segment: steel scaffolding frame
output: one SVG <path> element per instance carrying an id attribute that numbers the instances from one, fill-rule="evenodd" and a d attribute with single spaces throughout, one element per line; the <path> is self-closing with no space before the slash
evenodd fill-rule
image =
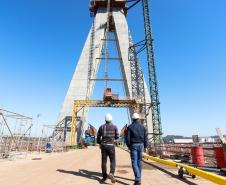
<path id="1" fill-rule="evenodd" d="M 142 0 L 142 5 L 144 21 L 144 26 L 146 45 L 147 56 L 148 66 L 148 71 L 149 85 L 151 97 L 151 104 L 153 128 L 153 142 L 156 144 L 162 143 L 162 129 L 160 111 L 160 106 L 158 88 L 158 84 L 157 80 L 155 63 L 154 59 L 154 55 L 153 42 L 151 26 L 150 21 L 149 9 L 148 0 Z"/>
<path id="2" fill-rule="evenodd" d="M 144 116 L 143 123 L 146 128 L 147 126 L 147 112 L 145 95 L 144 78 L 141 66 L 138 60 L 136 48 L 136 47 L 140 45 L 135 44 L 134 46 L 132 39 L 130 35 L 129 41 L 130 43 L 129 51 L 128 54 L 129 54 L 129 58 L 131 70 L 131 77 L 132 95 L 133 99 L 135 99 L 140 100 L 143 104 L 143 106 L 141 106 L 139 112 L 143 114 Z"/>
<path id="3" fill-rule="evenodd" d="M 27 116 L 22 115 L 14 112 L 3 109 L 0 109 L 0 157 L 6 158 L 7 157 L 13 152 L 17 152 L 28 151 L 30 140 L 31 129 L 33 125 L 32 122 L 32 118 Z M 19 119 L 20 123 L 19 128 L 17 124 L 17 123 Z M 14 129 L 13 131 L 12 124 L 14 124 Z M 11 121 L 13 120 L 14 122 Z"/>

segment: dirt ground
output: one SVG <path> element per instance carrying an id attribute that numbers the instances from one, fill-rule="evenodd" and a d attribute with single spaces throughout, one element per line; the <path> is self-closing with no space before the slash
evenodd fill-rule
<path id="1" fill-rule="evenodd" d="M 26 159 L 18 159 L 15 161 L 0 161 L 0 185 L 95 185 L 100 184 L 99 181 L 101 178 L 101 167 L 100 169 L 101 159 L 99 147 L 92 147 L 88 149 L 78 150 L 62 153 L 28 155 Z M 190 176 L 183 180 L 177 179 L 177 170 L 172 168 L 166 167 L 153 162 L 148 161 L 148 163 L 144 163 L 142 178 L 142 185 L 171 185 L 182 184 L 196 185 L 194 184 L 203 185 L 208 185 L 213 184 L 200 178 L 192 179 Z M 117 166 L 115 175 L 117 180 L 115 184 L 128 185 L 132 185 L 134 182 L 134 178 L 129 155 L 127 152 L 117 148 L 116 153 Z M 39 157 L 39 160 L 31 160 L 35 157 Z M 111 184 L 109 179 L 106 184 Z"/>

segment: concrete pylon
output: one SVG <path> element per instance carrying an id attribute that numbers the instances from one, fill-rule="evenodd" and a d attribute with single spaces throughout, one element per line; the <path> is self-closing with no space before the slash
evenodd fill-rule
<path id="1" fill-rule="evenodd" d="M 96 79 L 96 78 L 101 58 L 101 54 L 103 50 L 105 39 L 106 25 L 108 14 L 106 8 L 99 8 L 96 13 L 94 18 L 94 22 L 91 28 L 79 60 L 78 62 L 72 79 L 60 112 L 58 117 L 58 121 L 62 120 L 68 116 L 72 116 L 73 104 L 74 100 L 84 100 L 88 99 L 92 96 L 92 92 L 96 81 L 90 81 L 89 78 Z M 119 57 L 121 58 L 120 63 L 122 74 L 122 78 L 125 79 L 124 84 L 126 96 L 132 98 L 131 72 L 130 63 L 128 60 L 128 56 L 130 40 L 130 34 L 126 18 L 123 9 L 119 8 L 112 8 L 111 13 L 112 21 L 111 25 L 113 24 L 116 39 L 116 43 L 118 51 Z M 149 134 L 153 132 L 152 123 L 152 118 L 151 109 L 149 109 L 149 113 L 147 117 L 147 126 Z M 144 83 L 145 93 L 145 98 L 147 103 L 151 102 L 150 96 L 147 87 L 146 83 Z M 90 77 L 89 76 L 89 71 L 90 51 L 92 48 L 92 73 Z M 87 108 L 79 112 L 77 116 L 85 117 L 88 110 Z M 91 47 L 91 37 L 94 37 L 93 42 Z"/>

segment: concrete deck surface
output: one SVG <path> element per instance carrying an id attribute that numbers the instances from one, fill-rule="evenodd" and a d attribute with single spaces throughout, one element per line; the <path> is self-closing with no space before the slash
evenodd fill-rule
<path id="1" fill-rule="evenodd" d="M 0 161 L 0 185 L 95 185 L 100 184 L 99 181 L 101 177 L 101 159 L 99 147 L 92 147 L 88 149 L 77 150 L 64 153 L 44 154 L 36 154 L 35 158 L 40 156 L 41 160 L 31 160 L 34 155 L 29 156 L 25 159 L 19 159 L 15 161 Z M 157 164 L 158 163 L 147 161 L 151 164 L 144 163 L 143 167 L 142 182 L 143 185 L 174 185 L 178 184 L 201 185 L 207 185 L 214 184 L 200 178 L 193 179 L 190 177 L 186 177 L 185 181 L 177 178 L 177 170 L 173 168 Z M 117 181 L 115 184 L 120 185 L 131 185 L 134 183 L 134 179 L 129 153 L 118 148 L 117 147 L 116 152 L 117 165 L 115 174 Z M 106 184 L 111 184 L 109 179 Z"/>

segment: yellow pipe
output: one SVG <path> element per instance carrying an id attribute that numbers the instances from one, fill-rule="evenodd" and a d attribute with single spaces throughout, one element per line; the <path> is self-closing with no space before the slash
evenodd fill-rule
<path id="1" fill-rule="evenodd" d="M 192 167 L 181 163 L 177 163 L 170 160 L 168 160 L 162 159 L 145 154 L 144 153 L 144 158 L 152 160 L 157 162 L 160 163 L 170 166 L 175 167 L 182 167 L 187 170 L 190 174 L 198 176 L 215 183 L 218 184 L 222 185 L 226 185 L 226 178 L 215 174 L 213 173 L 208 172 Z"/>

